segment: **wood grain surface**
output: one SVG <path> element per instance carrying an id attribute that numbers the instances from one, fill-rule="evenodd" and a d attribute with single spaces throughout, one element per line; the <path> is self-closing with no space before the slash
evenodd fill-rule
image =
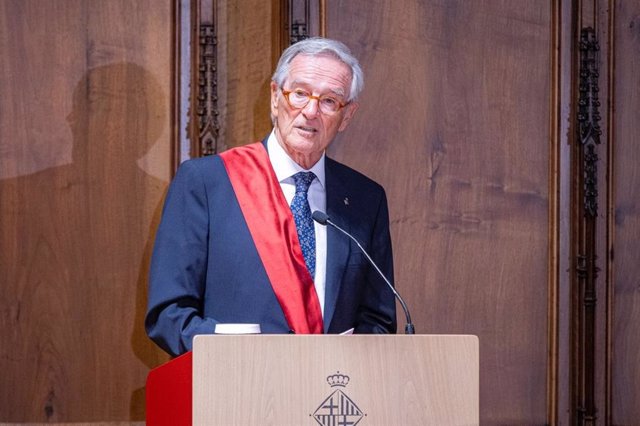
<path id="1" fill-rule="evenodd" d="M 193 375 L 194 379 L 194 425 L 292 425 L 315 424 L 314 414 L 357 412 L 353 417 L 340 417 L 323 423 L 354 421 L 361 417 L 363 425 L 432 425 L 447 426 L 478 425 L 478 339 L 474 336 L 373 336 L 369 335 L 321 336 L 260 335 L 256 336 L 198 336 L 194 341 Z M 336 398 L 327 403 L 327 398 L 338 390 L 350 400 Z"/>
<path id="2" fill-rule="evenodd" d="M 548 2 L 436 1 L 340 1 L 328 3 L 328 36 L 346 41 L 361 60 L 367 77 L 359 114 L 331 149 L 331 154 L 378 180 L 386 188 L 390 206 L 397 286 L 409 303 L 418 333 L 466 333 L 479 335 L 481 352 L 481 424 L 508 424 L 517 420 L 530 424 L 544 424 L 546 416 L 548 211 L 550 47 L 550 11 Z"/>
<path id="3" fill-rule="evenodd" d="M 640 311 L 640 259 L 638 248 L 640 232 L 640 175 L 639 171 L 640 155 L 638 140 L 640 133 L 640 122 L 637 115 L 640 110 L 640 3 L 623 1 L 615 3 L 615 25 L 613 29 L 615 37 L 614 75 L 615 87 L 613 106 L 615 113 L 612 130 L 613 180 L 610 185 L 614 192 L 611 198 L 613 203 L 610 232 L 612 245 L 610 253 L 612 264 L 609 277 L 612 289 L 610 310 L 611 320 L 611 385 L 610 404 L 611 425 L 635 425 L 640 417 Z"/>
<path id="4" fill-rule="evenodd" d="M 0 421 L 32 422 L 144 420 L 144 383 L 149 368 L 169 359 L 146 338 L 143 322 L 146 300 L 146 280 L 153 234 L 159 218 L 160 204 L 170 175 L 169 140 L 171 45 L 171 1 L 105 1 L 0 1 L 2 63 L 0 107 L 3 176 L 0 189 Z"/>

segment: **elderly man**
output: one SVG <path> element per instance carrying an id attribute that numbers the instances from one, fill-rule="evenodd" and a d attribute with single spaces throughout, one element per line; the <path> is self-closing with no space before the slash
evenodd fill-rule
<path id="1" fill-rule="evenodd" d="M 219 323 L 259 323 L 262 333 L 339 333 L 352 329 L 356 333 L 395 333 L 396 327 L 394 295 L 359 250 L 344 234 L 313 221 L 310 213 L 317 210 L 327 213 L 335 223 L 355 236 L 387 276 L 392 278 L 393 272 L 387 201 L 382 187 L 358 172 L 327 157 L 325 151 L 337 134 L 347 127 L 358 108 L 356 99 L 363 86 L 363 75 L 359 64 L 344 44 L 330 39 L 314 38 L 296 43 L 284 51 L 272 79 L 270 105 L 274 129 L 264 141 L 228 150 L 220 155 L 190 160 L 182 164 L 169 189 L 156 239 L 151 268 L 148 310 L 145 323 L 149 336 L 169 354 L 178 355 L 191 350 L 193 337 L 198 334 L 212 334 Z"/>

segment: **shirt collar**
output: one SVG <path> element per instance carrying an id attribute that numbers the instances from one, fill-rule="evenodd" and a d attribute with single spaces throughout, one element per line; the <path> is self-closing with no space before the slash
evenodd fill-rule
<path id="1" fill-rule="evenodd" d="M 267 141 L 268 154 L 277 178 L 280 183 L 290 178 L 295 174 L 301 171 L 312 171 L 316 176 L 324 189 L 325 187 L 325 153 L 323 153 L 320 159 L 311 169 L 307 170 L 304 169 L 292 159 L 289 156 L 276 139 L 275 132 L 272 131 Z"/>

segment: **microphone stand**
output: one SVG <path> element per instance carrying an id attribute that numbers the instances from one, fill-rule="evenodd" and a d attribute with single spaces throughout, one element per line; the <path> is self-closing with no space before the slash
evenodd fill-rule
<path id="1" fill-rule="evenodd" d="M 396 298 L 400 303 L 406 317 L 405 334 L 415 334 L 415 329 L 407 306 L 403 299 L 379 268 L 373 260 L 355 237 L 330 220 L 328 216 L 324 213 L 319 211 L 313 211 L 312 218 L 322 225 L 330 225 L 354 241 L 370 263 L 391 290 Z"/>

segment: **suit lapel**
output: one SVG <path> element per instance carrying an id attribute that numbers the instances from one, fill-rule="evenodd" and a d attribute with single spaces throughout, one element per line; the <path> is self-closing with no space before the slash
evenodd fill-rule
<path id="1" fill-rule="evenodd" d="M 335 312 L 336 305 L 350 251 L 350 243 L 349 238 L 331 226 L 327 226 L 327 258 L 325 292 L 324 331 L 327 333 Z M 341 179 L 331 159 L 327 158 L 325 166 L 326 170 L 326 178 L 327 214 L 334 223 L 349 232 L 349 216 L 347 186 Z"/>

